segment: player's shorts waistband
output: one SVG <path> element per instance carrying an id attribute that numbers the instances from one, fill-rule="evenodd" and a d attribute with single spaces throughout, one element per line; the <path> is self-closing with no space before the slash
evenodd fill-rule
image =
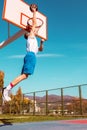
<path id="1" fill-rule="evenodd" d="M 35 53 L 31 51 L 27 52 L 27 55 L 35 55 Z"/>

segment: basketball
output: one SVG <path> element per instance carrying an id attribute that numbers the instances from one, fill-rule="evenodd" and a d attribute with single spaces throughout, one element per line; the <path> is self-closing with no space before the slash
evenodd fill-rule
<path id="1" fill-rule="evenodd" d="M 33 12 L 33 8 L 36 8 L 36 11 L 38 11 L 38 6 L 35 4 L 31 4 L 30 7 L 31 12 Z"/>

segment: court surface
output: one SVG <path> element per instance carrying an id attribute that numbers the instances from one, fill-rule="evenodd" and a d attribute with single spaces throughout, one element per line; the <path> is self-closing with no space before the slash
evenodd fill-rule
<path id="1" fill-rule="evenodd" d="M 55 121 L 40 122 L 26 123 L 17 123 L 13 124 L 9 123 L 5 124 L 7 123 L 1 124 L 0 125 L 0 130 L 87 130 L 87 119 L 80 119 L 82 120 L 78 119 L 80 120 L 69 120 Z"/>

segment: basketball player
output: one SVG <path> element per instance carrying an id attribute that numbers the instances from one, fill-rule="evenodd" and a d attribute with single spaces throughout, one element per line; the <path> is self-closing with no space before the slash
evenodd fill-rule
<path id="1" fill-rule="evenodd" d="M 37 9 L 37 5 L 33 4 L 30 6 L 32 13 L 33 11 L 33 23 L 32 27 L 28 27 L 30 26 L 28 24 L 27 28 L 29 32 L 28 34 L 28 32 L 24 34 L 24 38 L 27 40 L 27 44 L 26 47 L 27 53 L 24 58 L 24 64 L 22 70 L 21 75 L 20 75 L 11 82 L 10 83 L 5 89 L 4 87 L 3 94 L 3 100 L 6 101 L 11 101 L 11 99 L 9 95 L 9 91 L 20 82 L 23 80 L 27 79 L 28 77 L 29 76 L 33 74 L 36 62 L 36 55 L 38 51 L 42 51 L 43 49 L 43 44 L 44 40 L 42 38 L 40 42 L 40 47 L 38 47 L 38 45 L 37 40 L 35 36 L 36 36 L 36 28 L 35 28 L 37 23 L 36 22 L 36 12 L 38 8 Z"/>

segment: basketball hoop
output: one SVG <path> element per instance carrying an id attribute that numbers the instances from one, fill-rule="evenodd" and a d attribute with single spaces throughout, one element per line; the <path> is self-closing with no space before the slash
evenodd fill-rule
<path id="1" fill-rule="evenodd" d="M 28 30 L 30 30 L 28 25 L 27 23 L 28 19 L 33 17 L 34 10 L 36 13 L 36 15 L 35 19 L 38 18 L 37 21 L 38 21 L 36 26 L 37 26 L 39 27 L 35 28 L 35 31 L 38 30 L 36 35 L 40 38 L 42 38 L 46 40 L 47 40 L 48 34 L 47 36 L 48 32 L 47 33 L 48 28 L 47 17 L 39 11 L 39 10 L 38 6 L 34 4 L 33 7 L 33 13 L 31 9 L 32 7 L 32 5 L 31 4 L 27 4 L 24 0 L 2 0 L 4 1 L 2 15 L 2 19 L 6 21 L 7 22 L 11 23 L 11 24 L 16 26 L 28 32 L 30 31 Z M 10 8 L 11 6 L 11 11 L 9 10 Z M 31 19 L 29 22 L 30 24 Z M 35 10 L 36 7 L 36 11 Z M 38 23 L 39 21 L 39 25 Z M 34 24 L 34 21 L 33 22 Z M 32 27 L 32 24 L 31 25 Z"/>
<path id="2" fill-rule="evenodd" d="M 38 18 L 36 18 L 36 22 L 37 24 L 35 28 L 40 28 L 43 24 L 44 23 L 42 19 Z M 29 18 L 27 22 L 27 23 L 31 28 L 33 25 L 33 18 Z"/>

